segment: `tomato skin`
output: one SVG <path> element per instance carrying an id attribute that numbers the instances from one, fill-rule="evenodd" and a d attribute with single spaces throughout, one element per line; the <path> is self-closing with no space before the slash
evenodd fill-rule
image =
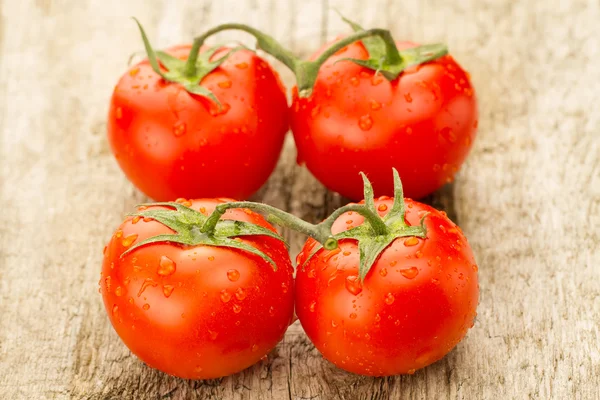
<path id="1" fill-rule="evenodd" d="M 362 43 L 354 43 L 327 60 L 320 69 L 311 97 L 299 98 L 295 89 L 290 113 L 291 125 L 298 151 L 298 164 L 305 164 L 312 174 L 328 188 L 354 200 L 362 199 L 362 181 L 358 173 L 365 172 L 373 184 L 376 193 L 393 195 L 393 186 L 388 173 L 394 167 L 400 172 L 406 197 L 420 198 L 433 192 L 447 182 L 451 182 L 468 154 L 476 134 L 478 113 L 476 97 L 468 75 L 450 55 L 419 66 L 409 68 L 392 82 L 370 70 L 349 61 L 335 62 L 343 58 L 367 59 L 368 54 Z M 397 48 L 402 49 L 417 46 L 408 42 L 399 42 Z M 327 45 L 314 55 L 313 59 L 325 49 Z"/>
<path id="2" fill-rule="evenodd" d="M 108 121 L 108 137 L 113 152 L 121 168 L 130 181 L 148 196 L 158 201 L 172 200 L 176 198 L 225 197 L 245 199 L 261 187 L 275 168 L 289 124 L 286 94 L 277 74 L 268 64 L 251 51 L 241 50 L 231 55 L 225 62 L 202 80 L 202 85 L 212 91 L 224 107 L 223 111 L 206 98 L 188 93 L 180 84 L 165 81 L 152 70 L 147 60 L 142 61 L 124 74 L 116 86 L 111 100 Z M 166 51 L 181 59 L 186 59 L 191 46 L 185 45 L 172 48 Z M 216 58 L 222 57 L 226 50 L 222 49 L 215 54 Z"/>
<path id="3" fill-rule="evenodd" d="M 193 379 L 217 378 L 238 372 L 256 363 L 281 340 L 293 316 L 293 270 L 285 245 L 276 239 L 262 236 L 241 238 L 269 255 L 278 265 L 277 271 L 260 257 L 229 248 L 204 246 L 187 247 L 168 243 L 155 243 L 140 247 L 120 258 L 126 247 L 122 244 L 131 235 L 138 235 L 134 243 L 158 234 L 173 233 L 170 229 L 155 221 L 133 220 L 129 216 L 112 237 L 105 251 L 100 284 L 105 307 L 114 328 L 128 348 L 149 366 L 179 377 Z M 275 230 L 259 214 L 230 209 L 222 218 L 251 222 Z M 197 210 L 203 207 L 208 214 L 223 200 L 193 200 L 191 207 Z M 169 260 L 174 263 L 174 271 L 170 270 Z"/>
<path id="4" fill-rule="evenodd" d="M 406 219 L 410 225 L 416 225 L 425 211 L 430 212 L 425 221 L 429 237 L 411 246 L 405 245 L 406 237 L 399 238 L 383 251 L 361 285 L 354 279 L 358 274 L 359 253 L 355 239 L 347 239 L 340 242 L 339 250 L 327 251 L 322 249 L 301 269 L 316 242 L 310 238 L 297 258 L 298 266 L 296 276 L 296 313 L 307 335 L 324 357 L 342 369 L 362 375 L 383 376 L 411 373 L 438 360 L 448 353 L 465 335 L 475 318 L 479 292 L 477 269 L 473 255 L 463 233 L 444 214 L 426 205 L 406 199 Z M 362 216 L 348 213 L 341 216 L 332 227 L 335 233 L 360 225 L 364 221 Z M 386 196 L 375 201 L 383 217 L 392 206 L 392 200 Z"/>

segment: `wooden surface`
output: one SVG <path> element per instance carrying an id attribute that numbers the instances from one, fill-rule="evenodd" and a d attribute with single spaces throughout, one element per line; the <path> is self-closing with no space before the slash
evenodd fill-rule
<path id="1" fill-rule="evenodd" d="M 481 1 L 271 0 L 101 1 L 3 0 L 0 24 L 0 219 L 0 398 L 179 399 L 527 399 L 600 399 L 600 5 L 599 1 Z M 480 102 L 479 134 L 474 149 L 455 183 L 428 200 L 452 213 L 470 240 L 480 267 L 481 294 L 477 322 L 464 341 L 445 359 L 411 376 L 374 379 L 347 374 L 322 359 L 296 322 L 267 360 L 235 376 L 208 382 L 183 381 L 147 368 L 126 349 L 110 326 L 97 291 L 102 249 L 124 214 L 144 198 L 127 182 L 110 154 L 105 135 L 108 98 L 131 53 L 143 47 L 130 16 L 138 16 L 156 45 L 164 46 L 190 40 L 195 33 L 221 22 L 235 21 L 255 24 L 304 56 L 346 28 L 331 10 L 335 7 L 367 26 L 389 26 L 397 38 L 426 42 L 446 41 L 455 57 L 471 72 Z M 295 149 L 290 137 L 276 172 L 256 198 L 316 222 L 345 201 L 326 191 L 306 170 L 295 165 Z M 303 239 L 288 234 L 294 254 Z M 221 35 L 251 43 L 247 36 Z M 281 72 L 288 85 L 291 75 Z"/>

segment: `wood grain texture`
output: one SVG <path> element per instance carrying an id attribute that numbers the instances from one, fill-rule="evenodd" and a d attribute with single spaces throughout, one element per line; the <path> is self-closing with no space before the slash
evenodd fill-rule
<path id="1" fill-rule="evenodd" d="M 485 0 L 447 1 L 310 0 L 179 1 L 3 0 L 0 27 L 0 252 L 0 398 L 177 399 L 600 399 L 600 92 L 600 3 L 593 1 L 538 0 L 523 2 Z M 443 360 L 411 376 L 372 379 L 344 373 L 322 359 L 296 322 L 266 361 L 232 377 L 206 382 L 183 381 L 149 369 L 129 353 L 112 329 L 96 292 L 103 245 L 126 212 L 144 198 L 124 178 L 110 154 L 105 136 L 108 99 L 129 55 L 142 47 L 130 15 L 139 17 L 156 45 L 163 46 L 190 40 L 195 33 L 221 22 L 238 21 L 252 24 L 270 33 L 301 54 L 307 55 L 325 40 L 347 30 L 331 9 L 337 8 L 368 26 L 382 25 L 391 28 L 395 36 L 424 42 L 445 41 L 462 65 L 471 72 L 480 102 L 480 132 L 472 153 L 455 183 L 428 200 L 452 211 L 470 240 L 480 266 L 481 297 L 477 322 L 465 340 Z M 275 173 L 256 198 L 316 222 L 345 200 L 328 192 L 304 169 L 296 166 L 293 142 L 288 138 L 283 157 Z M 303 238 L 286 232 L 295 255 Z M 244 34 L 222 34 L 221 39 L 240 39 L 252 44 Z M 292 76 L 280 69 L 287 85 Z"/>

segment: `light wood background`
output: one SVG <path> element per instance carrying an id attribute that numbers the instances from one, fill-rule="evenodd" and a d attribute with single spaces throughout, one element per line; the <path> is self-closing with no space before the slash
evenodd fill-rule
<path id="1" fill-rule="evenodd" d="M 535 0 L 518 2 L 487 0 L 450 1 L 304 0 L 197 0 L 144 2 L 140 0 L 2 0 L 0 23 L 0 399 L 43 398 L 130 399 L 599 399 L 600 391 L 600 3 L 596 1 Z M 103 246 L 125 213 L 144 199 L 124 178 L 109 151 L 105 135 L 108 98 L 131 53 L 143 48 L 131 16 L 140 18 L 157 47 L 190 41 L 194 35 L 221 22 L 237 21 L 256 25 L 305 56 L 327 39 L 347 30 L 331 9 L 336 8 L 369 27 L 378 25 L 391 28 L 396 38 L 423 42 L 446 41 L 457 60 L 471 72 L 480 102 L 479 134 L 472 153 L 454 184 L 427 200 L 449 211 L 468 235 L 480 267 L 481 296 L 477 323 L 462 343 L 443 360 L 411 376 L 372 379 L 348 374 L 325 362 L 295 322 L 268 360 L 234 376 L 214 381 L 182 381 L 148 368 L 128 352 L 109 324 L 97 288 Z M 315 222 L 345 201 L 324 189 L 306 170 L 295 165 L 294 144 L 289 138 L 276 173 L 256 198 Z M 295 253 L 303 239 L 286 233 Z M 245 34 L 220 36 L 252 43 Z M 292 77 L 280 68 L 288 86 Z"/>

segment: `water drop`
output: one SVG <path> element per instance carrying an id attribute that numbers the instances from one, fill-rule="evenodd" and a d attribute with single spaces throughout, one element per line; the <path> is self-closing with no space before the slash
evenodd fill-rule
<path id="1" fill-rule="evenodd" d="M 112 312 L 113 315 L 117 314 L 118 310 L 118 305 L 114 304 L 116 305 L 113 305 Z"/>
<path id="2" fill-rule="evenodd" d="M 139 72 L 139 67 L 135 67 L 133 68 L 129 71 L 129 75 L 133 77 L 135 77 Z"/>
<path id="3" fill-rule="evenodd" d="M 349 251 L 344 251 L 343 254 L 344 256 L 348 256 L 352 253 Z"/>
<path id="4" fill-rule="evenodd" d="M 415 253 L 415 257 L 417 258 L 421 258 L 423 257 L 423 253 L 419 250 Z"/>
<path id="5" fill-rule="evenodd" d="M 175 288 L 171 285 L 164 285 L 163 288 L 163 292 L 164 296 L 168 298 L 172 293 L 174 289 Z"/>
<path id="6" fill-rule="evenodd" d="M 309 306 L 309 311 L 311 312 L 315 312 L 316 302 L 313 301 Z"/>
<path id="7" fill-rule="evenodd" d="M 351 77 L 350 80 L 351 85 L 356 87 L 357 86 L 359 85 L 359 81 L 357 77 Z"/>
<path id="8" fill-rule="evenodd" d="M 416 371 L 415 369 L 411 369 L 406 372 L 410 375 L 411 375 L 415 373 Z"/>
<path id="9" fill-rule="evenodd" d="M 404 245 L 408 247 L 414 246 L 418 244 L 419 242 L 419 240 L 415 237 L 410 237 L 404 241 Z"/>
<path id="10" fill-rule="evenodd" d="M 128 301 L 130 305 L 131 304 L 134 304 L 134 300 L 133 297 L 129 297 Z"/>
<path id="11" fill-rule="evenodd" d="M 233 308 L 234 313 L 240 313 L 242 308 L 240 305 L 236 304 L 235 305 L 234 303 Z"/>
<path id="12" fill-rule="evenodd" d="M 182 121 L 178 121 L 172 126 L 173 134 L 177 137 L 179 137 L 185 134 L 186 132 L 187 126 L 186 128 L 186 123 Z"/>
<path id="13" fill-rule="evenodd" d="M 377 74 L 376 74 L 372 77 L 371 82 L 371 84 L 374 86 L 376 86 L 383 82 L 383 78 L 384 79 L 381 75 Z"/>
<path id="14" fill-rule="evenodd" d="M 356 296 L 357 295 L 362 292 L 362 285 L 357 275 L 351 275 L 346 277 L 345 284 L 346 289 L 352 294 Z"/>
<path id="15" fill-rule="evenodd" d="M 331 325 L 334 329 L 335 328 L 339 325 L 333 320 L 331 320 Z"/>
<path id="16" fill-rule="evenodd" d="M 123 116 L 123 112 L 121 107 L 117 107 L 115 111 L 115 116 L 117 120 L 121 119 Z"/>
<path id="17" fill-rule="evenodd" d="M 239 69 L 244 69 L 248 68 L 248 63 L 244 62 L 240 62 L 242 63 L 235 64 L 235 67 Z"/>
<path id="18" fill-rule="evenodd" d="M 316 105 L 311 111 L 311 117 L 314 118 L 319 114 L 320 110 L 320 105 Z"/>
<path id="19" fill-rule="evenodd" d="M 376 314 L 375 319 L 376 322 L 380 322 L 381 318 L 380 314 Z"/>
<path id="20" fill-rule="evenodd" d="M 288 292 L 288 288 L 286 283 L 284 281 L 281 285 L 283 293 L 287 293 Z"/>
<path id="21" fill-rule="evenodd" d="M 406 93 L 405 95 L 404 93 L 404 97 L 407 103 L 412 103 L 412 98 L 410 93 Z"/>
<path id="22" fill-rule="evenodd" d="M 379 270 L 379 274 L 383 277 L 387 276 L 388 272 L 386 268 L 382 268 Z"/>
<path id="23" fill-rule="evenodd" d="M 218 83 L 218 86 L 221 88 L 231 88 L 232 86 L 232 82 L 229 80 L 225 80 L 227 81 L 222 81 Z"/>
<path id="24" fill-rule="evenodd" d="M 225 289 L 220 292 L 220 297 L 222 301 L 222 302 L 226 303 L 230 301 L 231 299 L 231 294 Z"/>
<path id="25" fill-rule="evenodd" d="M 235 297 L 240 301 L 244 300 L 245 299 L 247 295 L 245 291 L 241 288 L 238 288 L 235 293 Z"/>
<path id="26" fill-rule="evenodd" d="M 330 251 L 323 257 L 323 261 L 326 262 L 327 262 L 334 256 L 340 253 L 341 251 L 341 249 L 339 247 L 335 249 Z"/>
<path id="27" fill-rule="evenodd" d="M 150 306 L 147 302 L 146 304 L 144 304 L 142 308 L 145 310 L 147 310 L 151 307 Z"/>
<path id="28" fill-rule="evenodd" d="M 123 238 L 121 242 L 122 246 L 127 247 L 128 247 L 137 239 L 138 235 L 137 234 L 133 234 Z"/>
<path id="29" fill-rule="evenodd" d="M 478 270 L 478 266 L 475 264 L 473 264 L 472 267 L 473 271 L 477 272 Z"/>
<path id="30" fill-rule="evenodd" d="M 227 271 L 227 277 L 230 281 L 234 282 L 238 280 L 240 278 L 240 274 L 238 270 L 234 269 L 231 269 Z M 214 257 L 213 258 L 214 260 Z"/>
<path id="31" fill-rule="evenodd" d="M 408 279 L 412 279 L 416 277 L 417 276 L 419 272 L 418 268 L 414 267 L 412 267 L 405 269 L 401 269 L 400 272 L 402 275 L 403 276 Z"/>
<path id="32" fill-rule="evenodd" d="M 176 268 L 176 263 L 166 256 L 161 256 L 161 258 L 159 262 L 159 266 L 157 270 L 158 275 L 163 276 L 167 276 L 171 275 L 175 272 Z"/>
<path id="33" fill-rule="evenodd" d="M 360 117 L 358 123 L 361 130 L 366 131 L 370 130 L 373 126 L 373 122 L 372 117 L 368 114 L 367 114 Z"/>
<path id="34" fill-rule="evenodd" d="M 432 283 L 437 285 L 438 283 L 439 285 L 439 280 L 434 278 L 431 280 Z"/>
<path id="35" fill-rule="evenodd" d="M 310 269 L 312 270 L 309 270 L 307 274 L 308 278 L 315 278 L 316 276 L 316 270 L 314 269 Z"/>
<path id="36" fill-rule="evenodd" d="M 450 127 L 446 127 L 440 130 L 440 135 L 449 142 L 454 144 L 457 140 L 456 134 L 454 132 Z"/>
<path id="37" fill-rule="evenodd" d="M 209 336 L 211 340 L 216 340 L 218 336 L 218 332 L 212 331 L 213 330 L 208 330 Z"/>
<path id="38" fill-rule="evenodd" d="M 117 238 L 121 238 L 123 235 L 123 233 L 120 229 L 115 232 L 115 237 Z"/>
<path id="39" fill-rule="evenodd" d="M 350 319 L 355 319 L 357 318 L 357 314 L 356 313 L 352 313 L 349 315 Z"/>
<path id="40" fill-rule="evenodd" d="M 371 100 L 370 103 L 370 108 L 373 110 L 378 110 L 382 108 L 382 104 L 375 100 Z"/>
<path id="41" fill-rule="evenodd" d="M 272 305 L 269 309 L 269 314 L 270 316 L 274 316 L 275 315 L 275 311 L 273 306 Z"/>
<path id="42" fill-rule="evenodd" d="M 385 295 L 384 300 L 386 304 L 390 305 L 394 303 L 395 299 L 393 294 L 391 293 L 389 293 Z"/>
<path id="43" fill-rule="evenodd" d="M 123 292 L 121 287 L 119 286 L 117 286 L 115 290 L 115 295 L 118 297 L 122 296 Z"/>
<path id="44" fill-rule="evenodd" d="M 146 278 L 141 287 L 137 295 L 139 298 L 149 285 L 150 286 L 156 287 L 158 284 L 151 279 L 153 278 Z"/>
<path id="45" fill-rule="evenodd" d="M 213 256 L 209 256 L 208 259 L 210 261 L 214 261 L 215 259 L 215 257 Z"/>

